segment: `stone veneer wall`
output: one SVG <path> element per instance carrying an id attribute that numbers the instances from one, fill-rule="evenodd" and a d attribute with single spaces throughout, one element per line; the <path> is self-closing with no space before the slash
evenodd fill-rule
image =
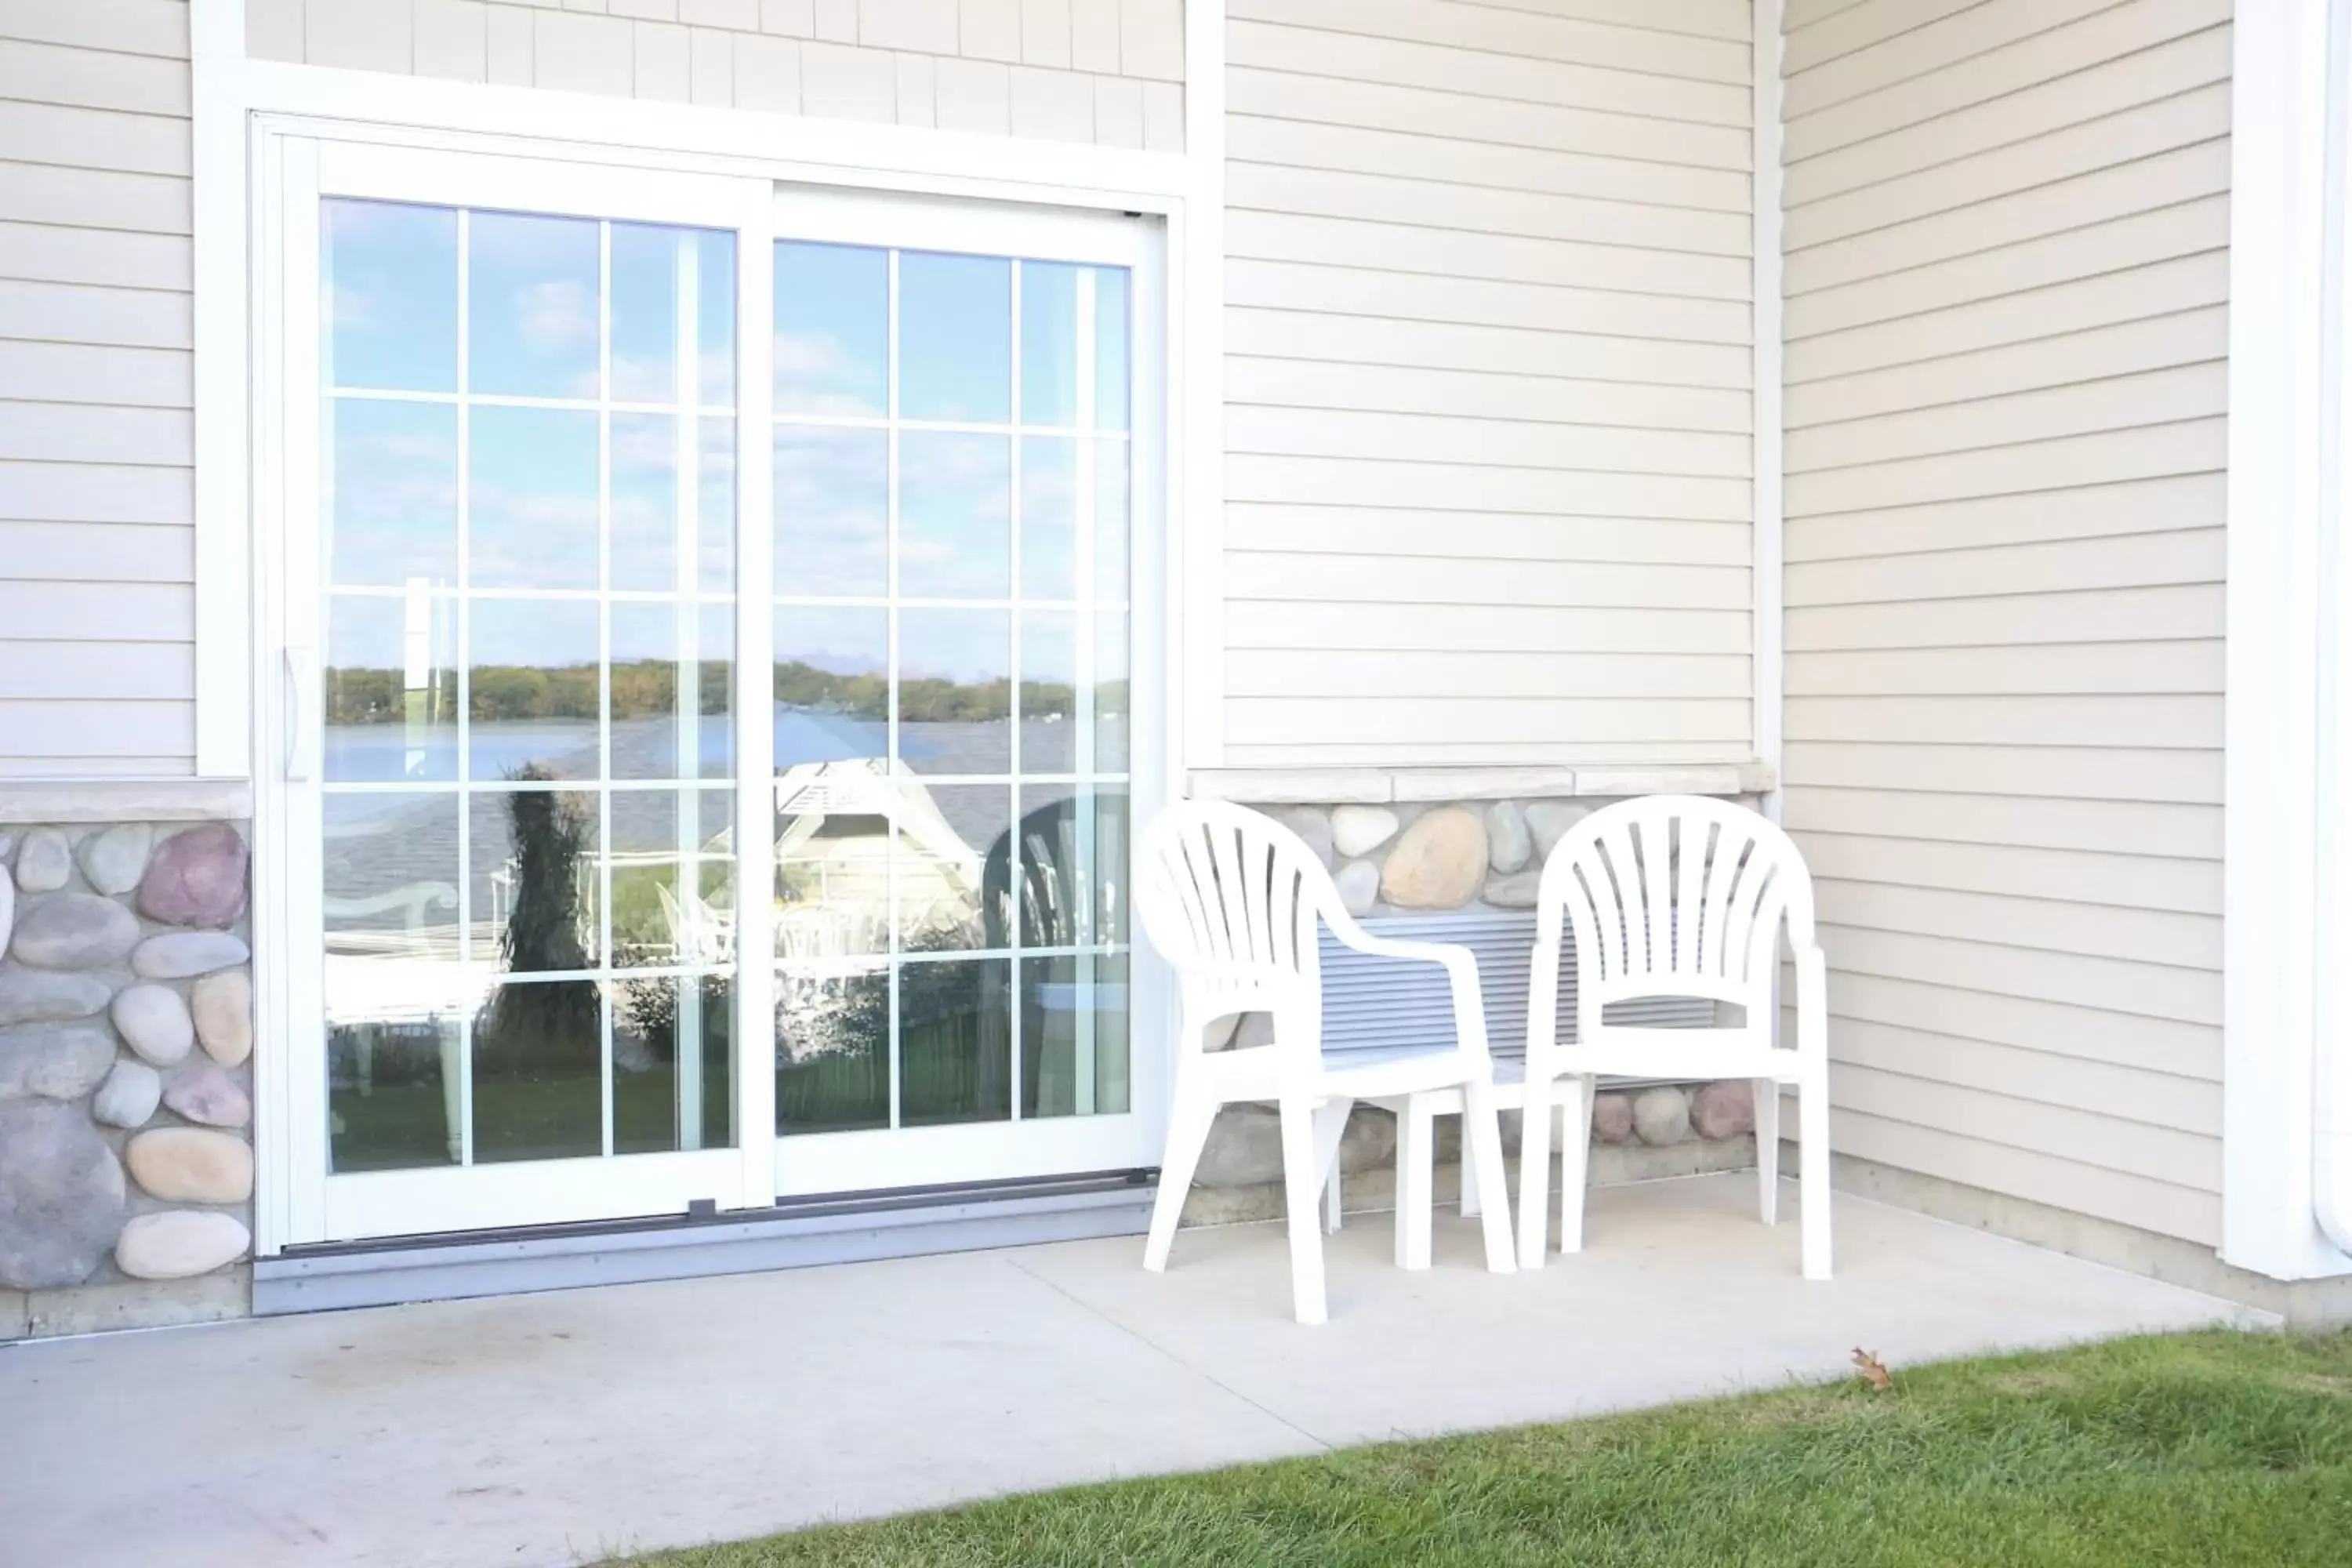
<path id="1" fill-rule="evenodd" d="M 247 922 L 249 847 L 236 824 L 129 824 L 0 828 L 0 1339 L 239 1315 L 247 1310 L 254 1167 L 249 1059 L 255 1041 Z"/>
<path id="2" fill-rule="evenodd" d="M 1259 805 L 1301 837 L 1332 872 L 1345 907 L 1355 916 L 1534 908 L 1542 861 L 1570 827 L 1610 800 L 1587 797 L 1415 803 Z M 1591 1182 L 1599 1184 L 1739 1168 L 1753 1163 L 1753 1103 L 1747 1079 L 1700 1085 L 1658 1085 L 1596 1096 Z M 1188 1225 L 1270 1218 L 1282 1211 L 1278 1121 L 1271 1108 L 1237 1105 L 1220 1114 L 1184 1211 Z M 1393 1118 L 1384 1110 L 1360 1106 L 1351 1118 L 1341 1145 L 1341 1172 L 1368 1177 L 1344 1185 L 1349 1206 L 1382 1207 L 1391 1200 L 1395 1138 Z M 1212 1051 L 1270 1039 L 1267 1016 L 1250 1014 L 1213 1026 Z M 1442 1124 L 1439 1162 L 1454 1164 L 1458 1125 L 1451 1118 Z M 1506 1154 L 1517 1154 L 1517 1115 L 1504 1113 Z"/>

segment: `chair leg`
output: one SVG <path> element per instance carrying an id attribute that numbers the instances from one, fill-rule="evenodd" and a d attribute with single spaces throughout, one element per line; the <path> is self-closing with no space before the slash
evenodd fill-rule
<path id="1" fill-rule="evenodd" d="M 1147 1241 L 1143 1266 L 1150 1271 L 1164 1271 L 1185 1199 L 1218 1108 L 1216 1102 L 1202 1096 L 1188 1095 L 1180 1088 L 1172 1109 L 1163 1163 Z"/>
<path id="2" fill-rule="evenodd" d="M 1350 1100 L 1332 1100 L 1318 1107 L 1315 1113 L 1317 1177 L 1322 1192 L 1321 1218 L 1327 1233 L 1337 1233 L 1341 1226 L 1339 1150 L 1353 1103 Z"/>
<path id="3" fill-rule="evenodd" d="M 1286 1205 L 1286 1225 L 1291 1258 L 1296 1318 L 1301 1324 L 1319 1324 L 1328 1321 L 1318 1197 L 1323 1184 L 1316 1156 L 1316 1109 L 1306 1100 L 1283 1101 L 1279 1110 Z"/>
<path id="4" fill-rule="evenodd" d="M 1752 1080 L 1753 1116 L 1759 1188 L 1759 1214 L 1762 1225 L 1769 1226 L 1776 1225 L 1779 1171 L 1780 1085 L 1775 1079 L 1759 1079 Z"/>
<path id="5" fill-rule="evenodd" d="M 1800 1165 L 1802 1273 L 1808 1280 L 1829 1280 L 1832 1277 L 1830 1117 L 1825 1073 L 1815 1073 L 1800 1085 Z"/>
<path id="6" fill-rule="evenodd" d="M 1459 1162 L 1459 1212 L 1464 1218 L 1476 1217 L 1481 1214 L 1482 1199 L 1475 1162 L 1471 1158 L 1469 1131 L 1470 1124 L 1465 1114 Z"/>
<path id="7" fill-rule="evenodd" d="M 1491 1083 L 1474 1083 L 1464 1089 L 1463 1166 L 1465 1192 L 1474 1181 L 1477 1187 L 1496 1196 L 1481 1215 L 1488 1269 L 1494 1273 L 1513 1273 L 1516 1264 L 1507 1203 L 1504 1200 L 1507 1185 L 1495 1093 Z"/>
<path id="8" fill-rule="evenodd" d="M 1421 1096 L 1412 1096 L 1399 1111 L 1395 1203 L 1395 1263 L 1401 1269 L 1426 1270 L 1431 1262 L 1433 1197 L 1433 1117 Z"/>
<path id="9" fill-rule="evenodd" d="M 1575 1079 L 1571 1093 L 1561 1106 L 1561 1151 L 1560 1250 L 1564 1253 L 1581 1252 L 1591 1126 L 1596 1080 L 1588 1075 Z"/>
<path id="10" fill-rule="evenodd" d="M 1522 1115 L 1522 1142 L 1518 1213 L 1518 1264 L 1523 1270 L 1541 1268 L 1547 1249 L 1549 1210 L 1550 1133 L 1553 1119 L 1549 1083 L 1531 1075 L 1525 1087 Z"/>

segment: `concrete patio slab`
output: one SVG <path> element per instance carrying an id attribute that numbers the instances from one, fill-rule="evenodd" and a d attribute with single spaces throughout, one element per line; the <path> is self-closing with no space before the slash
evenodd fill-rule
<path id="1" fill-rule="evenodd" d="M 1810 1287 L 1797 1278 L 1796 1226 L 1755 1224 L 1752 1178 L 1730 1175 L 1598 1192 L 1584 1255 L 1507 1279 L 1484 1274 L 1472 1226 L 1441 1218 L 1436 1268 L 1412 1276 L 1391 1268 L 1386 1216 L 1356 1216 L 1330 1248 L 1332 1323 L 1317 1331 L 1292 1325 L 1279 1226 L 1185 1232 L 1165 1277 L 1141 1273 L 1136 1239 L 244 1322 L 0 1348 L 0 1563 L 96 1568 L 549 1565 L 1080 1481 L 1216 1466 L 1382 1438 L 1552 1418 L 1840 1373 L 1856 1343 L 1895 1363 L 2156 1329 L 2272 1320 L 2231 1304 L 1861 1200 L 1839 1199 L 1839 1279 Z"/>

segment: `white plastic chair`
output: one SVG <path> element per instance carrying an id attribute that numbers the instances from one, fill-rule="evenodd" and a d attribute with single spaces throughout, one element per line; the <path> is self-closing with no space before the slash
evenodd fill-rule
<path id="1" fill-rule="evenodd" d="M 1804 1278 L 1827 1280 L 1832 1268 L 1824 955 L 1817 945 L 1812 883 L 1795 844 L 1765 816 L 1727 802 L 1694 796 L 1651 796 L 1619 802 L 1580 821 L 1556 844 L 1540 875 L 1525 1074 L 1519 1236 L 1521 1267 L 1540 1267 L 1546 1248 L 1549 1135 L 1561 1080 L 1569 1080 L 1562 1112 L 1561 1251 L 1580 1251 L 1595 1079 L 1609 1074 L 1698 1079 L 1752 1079 L 1762 1222 L 1776 1221 L 1780 1087 L 1790 1084 L 1800 1091 L 1801 1249 Z M 1614 1002 L 1650 996 L 1690 996 L 1739 1006 L 1741 1022 L 1708 1030 L 1608 1025 L 1603 1011 Z M 1796 967 L 1797 1032 L 1793 1049 L 1776 1047 L 1776 979 L 1783 920 Z M 1576 946 L 1578 1016 L 1574 1044 L 1559 1041 L 1556 1017 L 1564 923 Z"/>
<path id="2" fill-rule="evenodd" d="M 1170 1128 L 1145 1257 L 1147 1269 L 1164 1269 L 1186 1194 L 1219 1107 L 1234 1102 L 1273 1103 L 1279 1111 L 1296 1316 L 1304 1324 L 1327 1319 L 1318 1194 L 1336 1162 L 1340 1137 L 1353 1103 L 1448 1088 L 1461 1091 L 1465 1107 L 1465 1142 L 1488 1194 L 1506 1190 L 1484 1016 L 1474 957 L 1462 947 L 1374 939 L 1349 916 L 1321 862 L 1294 833 L 1262 814 L 1223 802 L 1186 802 L 1160 813 L 1139 845 L 1137 911 L 1150 940 L 1176 972 L 1181 1002 Z M 1351 949 L 1393 960 L 1438 963 L 1449 973 L 1456 1017 L 1455 1041 L 1327 1058 L 1322 1051 L 1318 920 Z M 1254 1011 L 1272 1016 L 1272 1044 L 1212 1053 L 1204 1048 L 1203 1028 L 1213 1020 Z M 1485 1215 L 1484 1233 L 1489 1270 L 1507 1274 L 1516 1267 L 1507 1210 L 1497 1203 Z"/>

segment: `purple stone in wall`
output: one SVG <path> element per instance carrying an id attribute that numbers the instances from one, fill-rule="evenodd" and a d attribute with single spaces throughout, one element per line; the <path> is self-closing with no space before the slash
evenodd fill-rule
<path id="1" fill-rule="evenodd" d="M 137 891 L 139 910 L 152 920 L 173 925 L 219 930 L 232 925 L 247 909 L 249 850 L 236 829 L 225 824 L 209 824 L 180 832 L 158 845 Z"/>

